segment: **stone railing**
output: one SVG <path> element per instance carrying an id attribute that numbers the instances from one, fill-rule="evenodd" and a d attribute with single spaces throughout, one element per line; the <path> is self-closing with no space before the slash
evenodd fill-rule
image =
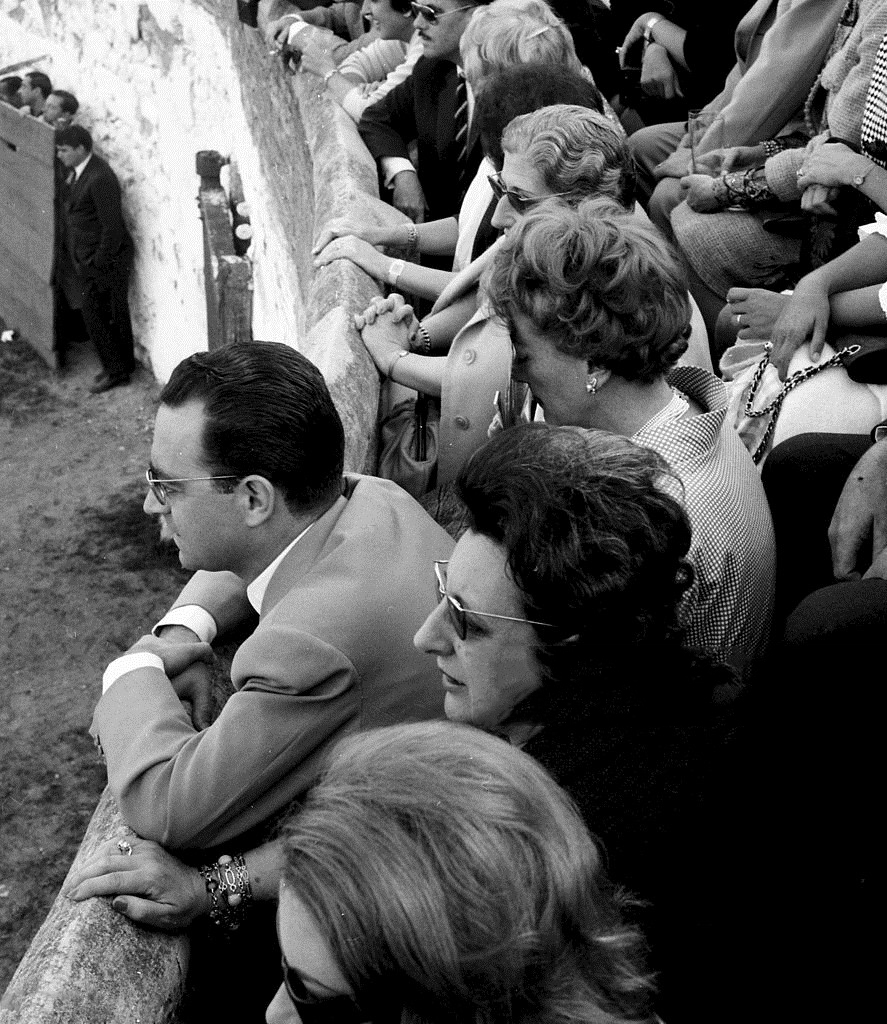
<path id="1" fill-rule="evenodd" d="M 360 471 L 374 466 L 379 377 L 352 323 L 352 313 L 364 309 L 379 286 L 348 261 L 336 261 L 314 273 L 310 250 L 314 234 L 330 217 L 356 214 L 380 223 L 401 217 L 378 199 L 376 170 L 351 121 L 322 91 L 315 77 L 287 74 L 269 60 L 264 42 L 257 32 L 234 23 L 227 26 L 248 116 L 260 121 L 267 145 L 258 138 L 270 184 L 281 197 L 291 196 L 301 209 L 301 230 L 291 232 L 292 258 L 301 269 L 302 327 L 296 346 L 322 369 L 346 428 L 346 467 Z M 0 1004 L 0 1024 L 96 1024 L 119 1021 L 159 1024 L 174 1020 L 185 983 L 189 954 L 187 937 L 145 931 L 113 912 L 105 898 L 75 904 L 59 896 L 13 977 Z M 89 825 L 74 866 L 94 852 L 100 843 L 128 831 L 106 790 Z M 291 180 L 306 164 L 305 153 L 313 180 Z M 279 214 L 292 226 L 300 217 L 284 207 Z M 300 151 L 299 159 L 287 164 L 286 150 Z"/>

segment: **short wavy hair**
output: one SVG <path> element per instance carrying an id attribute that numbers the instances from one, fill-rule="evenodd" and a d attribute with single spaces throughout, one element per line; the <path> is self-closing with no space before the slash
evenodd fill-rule
<path id="1" fill-rule="evenodd" d="M 578 73 L 582 70 L 569 29 L 544 0 L 497 0 L 490 4 L 479 8 L 472 16 L 460 40 L 460 51 L 464 73 L 468 82 L 475 88 L 490 75 L 506 67 L 532 62 L 545 62 L 560 66 L 563 70 Z"/>
<path id="2" fill-rule="evenodd" d="M 534 626 L 538 643 L 536 654 L 544 679 L 537 710 L 543 720 L 555 711 L 557 692 L 568 698 L 572 689 L 587 697 L 589 679 L 624 664 L 630 656 L 680 643 L 678 604 L 694 578 L 687 556 L 692 530 L 680 499 L 682 488 L 663 459 L 653 451 L 606 431 L 528 423 L 502 432 L 473 454 L 458 476 L 455 489 L 466 510 L 465 526 L 503 547 L 510 576 L 520 591 L 526 618 L 551 626 Z"/>
<path id="3" fill-rule="evenodd" d="M 228 345 L 212 351 L 196 353 L 179 362 L 160 394 L 159 403 L 176 409 L 195 401 L 204 405 L 204 429 L 202 444 L 206 466 L 213 475 L 243 477 L 254 473 L 263 476 L 281 491 L 286 505 L 294 515 L 324 509 L 341 493 L 344 456 L 344 428 L 320 370 L 302 354 L 282 343 L 258 341 Z M 214 486 L 224 491 L 228 483 L 220 482 Z"/>
<path id="4" fill-rule="evenodd" d="M 639 964 L 637 934 L 623 924 L 589 832 L 566 795 L 531 757 L 483 731 L 442 721 L 375 729 L 341 741 L 334 749 L 327 768 L 284 833 L 286 864 L 284 881 L 310 911 L 361 1008 L 373 1019 L 415 1024 L 483 1024 L 578 1020 L 603 1024 L 654 1019 L 647 1009 L 650 981 Z"/>
<path id="5" fill-rule="evenodd" d="M 516 314 L 522 315 L 562 353 L 587 360 L 589 365 L 604 368 L 627 380 L 650 383 L 665 375 L 687 348 L 691 315 L 685 275 L 677 257 L 653 225 L 641 222 L 610 201 L 589 199 L 574 209 L 556 199 L 545 200 L 511 227 L 483 283 L 494 310 L 511 328 Z"/>
<path id="6" fill-rule="evenodd" d="M 473 116 L 485 155 L 498 170 L 502 170 L 503 160 L 501 141 L 505 128 L 518 116 L 559 103 L 566 103 L 589 108 L 603 114 L 603 99 L 595 84 L 586 76 L 553 64 L 535 62 L 505 68 L 491 75 L 484 83 L 484 87 L 477 99 Z"/>
<path id="7" fill-rule="evenodd" d="M 551 193 L 566 193 L 564 200 L 574 206 L 588 197 L 599 196 L 610 197 L 626 208 L 633 206 L 635 186 L 635 169 L 624 135 L 607 117 L 583 106 L 557 103 L 513 119 L 502 134 L 502 150 L 525 157 L 539 173 Z"/>

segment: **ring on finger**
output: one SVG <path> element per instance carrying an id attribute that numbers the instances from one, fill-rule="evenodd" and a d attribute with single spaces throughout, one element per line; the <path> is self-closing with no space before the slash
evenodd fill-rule
<path id="1" fill-rule="evenodd" d="M 735 316 L 736 325 L 737 327 L 741 327 L 742 326 L 741 321 L 741 314 L 736 313 Z"/>
<path id="2" fill-rule="evenodd" d="M 117 848 L 120 853 L 129 856 L 133 854 L 133 849 L 130 843 L 125 839 L 120 839 L 117 843 Z"/>
<path id="3" fill-rule="evenodd" d="M 763 350 L 768 353 L 773 350 L 773 343 L 770 341 L 766 341 L 763 345 Z"/>

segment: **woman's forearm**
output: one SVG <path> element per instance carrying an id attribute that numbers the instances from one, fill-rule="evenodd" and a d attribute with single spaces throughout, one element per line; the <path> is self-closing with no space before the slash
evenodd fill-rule
<path id="1" fill-rule="evenodd" d="M 390 373 L 390 379 L 397 383 L 437 398 L 441 395 L 445 358 L 441 356 L 426 356 L 414 353 L 410 353 L 393 363 Z"/>
<path id="2" fill-rule="evenodd" d="M 277 899 L 279 885 L 285 866 L 285 856 L 283 840 L 278 839 L 245 853 L 243 857 L 249 874 L 250 886 L 254 900 L 269 901 Z"/>
<path id="3" fill-rule="evenodd" d="M 870 330 L 874 328 L 882 328 L 882 333 L 887 334 L 887 321 L 878 296 L 881 286 L 873 285 L 868 287 L 833 294 L 830 299 L 831 318 L 832 324 L 836 327 L 853 330 Z"/>
<path id="4" fill-rule="evenodd" d="M 809 285 L 823 289 L 830 296 L 840 292 L 850 292 L 887 281 L 887 238 L 879 234 L 873 234 L 839 256 L 813 271 L 800 280 L 795 291 L 802 290 Z"/>

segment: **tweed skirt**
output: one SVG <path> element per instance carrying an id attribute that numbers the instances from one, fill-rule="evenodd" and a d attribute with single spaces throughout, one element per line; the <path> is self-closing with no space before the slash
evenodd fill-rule
<path id="1" fill-rule="evenodd" d="M 689 264 L 701 280 L 715 293 L 725 298 L 729 288 L 736 286 L 768 288 L 783 288 L 787 278 L 792 278 L 800 256 L 800 239 L 784 237 L 767 231 L 763 225 L 762 215 L 746 211 L 736 212 L 696 213 L 683 202 L 672 211 L 671 222 L 677 244 Z"/>

